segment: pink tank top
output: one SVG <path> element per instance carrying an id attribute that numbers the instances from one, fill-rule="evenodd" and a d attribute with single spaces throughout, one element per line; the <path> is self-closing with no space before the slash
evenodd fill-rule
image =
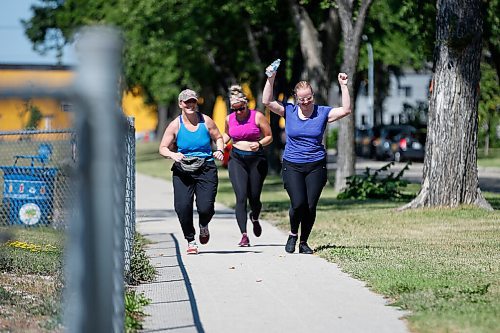
<path id="1" fill-rule="evenodd" d="M 260 128 L 256 125 L 255 121 L 256 113 L 259 111 L 253 110 L 249 110 L 250 113 L 248 118 L 242 122 L 238 121 L 236 117 L 236 113 L 234 112 L 229 115 L 228 125 L 229 129 L 229 135 L 233 141 L 258 141 L 261 137 Z"/>

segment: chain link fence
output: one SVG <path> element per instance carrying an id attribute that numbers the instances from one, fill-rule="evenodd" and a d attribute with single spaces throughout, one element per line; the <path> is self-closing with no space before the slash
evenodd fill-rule
<path id="1" fill-rule="evenodd" d="M 130 268 L 135 230 L 135 129 L 133 119 L 124 117 L 119 108 L 119 82 L 122 41 L 119 32 L 112 28 L 102 27 L 92 27 L 81 30 L 79 37 L 79 47 L 80 63 L 77 69 L 75 81 L 72 85 L 55 90 L 49 87 L 29 85 L 25 87 L 1 87 L 0 94 L 1 99 L 49 98 L 72 103 L 75 114 L 74 128 L 65 130 L 0 132 L 0 189 L 1 196 L 0 227 L 50 227 L 63 229 L 66 233 L 65 266 L 64 324 L 67 332 L 123 332 L 125 315 L 124 295 L 125 277 Z"/>
<path id="2" fill-rule="evenodd" d="M 76 141 L 74 132 L 70 130 L 60 130 L 56 131 L 22 131 L 0 132 L 0 169 L 3 173 L 0 184 L 2 207 L 0 211 L 0 224 L 5 226 L 10 225 L 21 226 L 49 226 L 60 228 L 67 226 L 69 217 L 67 209 L 75 194 L 75 190 L 71 183 L 71 179 L 74 174 L 76 158 Z"/>

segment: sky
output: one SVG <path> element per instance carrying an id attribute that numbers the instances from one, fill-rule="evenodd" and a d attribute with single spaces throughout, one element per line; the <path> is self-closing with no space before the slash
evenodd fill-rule
<path id="1" fill-rule="evenodd" d="M 42 56 L 32 49 L 32 44 L 24 34 L 24 29 L 21 23 L 21 19 L 29 19 L 33 13 L 29 7 L 40 2 L 35 0 L 0 0 L 0 64 L 48 64 L 52 65 L 57 64 L 55 52 L 48 53 L 47 55 Z M 63 65 L 71 65 L 76 63 L 75 57 L 72 47 L 67 47 L 64 51 L 62 62 Z"/>

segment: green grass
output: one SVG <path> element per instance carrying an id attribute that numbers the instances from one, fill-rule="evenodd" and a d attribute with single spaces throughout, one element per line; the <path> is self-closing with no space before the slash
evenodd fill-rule
<path id="1" fill-rule="evenodd" d="M 63 285 L 62 270 L 64 235 L 63 231 L 49 228 L 24 228 L 10 226 L 12 227 L 0 227 L 0 267 L 0 319 L 3 324 L 2 328 L 15 331 L 49 332 L 61 328 L 62 321 L 61 314 L 61 300 Z"/>
<path id="2" fill-rule="evenodd" d="M 171 180 L 171 174 L 170 169 L 173 163 L 171 159 L 165 159 L 158 153 L 159 143 L 157 142 L 148 142 L 146 143 L 138 143 L 136 147 L 136 170 L 139 172 L 150 175 L 156 177 Z"/>
<path id="3" fill-rule="evenodd" d="M 484 155 L 484 150 L 479 148 L 478 153 L 478 166 L 485 167 L 493 167 L 500 168 L 500 148 L 491 148 L 489 151 L 488 157 Z"/>
<path id="4" fill-rule="evenodd" d="M 500 193 L 484 193 L 496 210 L 491 212 L 471 207 L 462 207 L 458 209 L 423 209 L 400 212 L 395 211 L 404 203 L 383 200 L 359 201 L 354 200 L 338 201 L 331 185 L 324 188 L 318 207 L 317 221 L 310 238 L 310 245 L 316 249 L 318 255 L 339 265 L 342 270 L 367 283 L 371 289 L 389 298 L 393 304 L 409 311 L 408 322 L 412 332 L 497 332 L 500 325 L 500 211 Z M 263 218 L 272 221 L 285 231 L 288 227 L 288 214 L 289 200 L 279 176 L 267 176 L 262 196 L 263 206 Z M 153 149 L 154 144 L 138 148 L 137 170 L 166 179 L 171 176 L 168 165 Z M 226 170 L 220 168 L 217 201 L 233 207 L 235 199 Z M 419 185 L 411 183 L 404 193 L 416 195 Z"/>
<path id="5" fill-rule="evenodd" d="M 42 227 L 27 228 L 10 226 L 11 227 L 0 227 L 0 324 L 0 332 L 4 329 L 22 332 L 52 332 L 56 330 L 61 331 L 62 317 L 63 262 L 65 231 Z M 130 272 L 128 278 L 134 284 L 151 281 L 155 278 L 156 270 L 150 263 L 144 252 L 144 247 L 147 242 L 144 238 L 136 234 Z M 135 332 L 142 327 L 142 322 L 145 315 L 142 308 L 149 303 L 142 294 L 138 294 L 128 289 L 125 295 L 126 309 L 126 316 L 125 320 L 126 332 Z"/>
<path id="6" fill-rule="evenodd" d="M 34 274 L 56 276 L 62 269 L 62 251 L 64 240 L 64 232 L 50 228 L 46 228 L 0 227 L 0 233 L 10 235 L 10 241 L 6 244 L 0 246 L 0 271 L 18 274 Z"/>

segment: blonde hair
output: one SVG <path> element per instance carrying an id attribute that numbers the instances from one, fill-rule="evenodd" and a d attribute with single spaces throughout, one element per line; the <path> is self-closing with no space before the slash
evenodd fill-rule
<path id="1" fill-rule="evenodd" d="M 314 93 L 314 92 L 311 85 L 306 81 L 301 81 L 297 83 L 293 91 L 295 96 L 297 92 L 300 89 L 305 89 L 309 88 L 312 94 Z"/>
<path id="2" fill-rule="evenodd" d="M 248 100 L 246 96 L 243 92 L 242 86 L 238 85 L 232 85 L 229 90 L 229 97 L 230 103 L 231 105 L 239 103 L 243 103 L 247 104 Z"/>

